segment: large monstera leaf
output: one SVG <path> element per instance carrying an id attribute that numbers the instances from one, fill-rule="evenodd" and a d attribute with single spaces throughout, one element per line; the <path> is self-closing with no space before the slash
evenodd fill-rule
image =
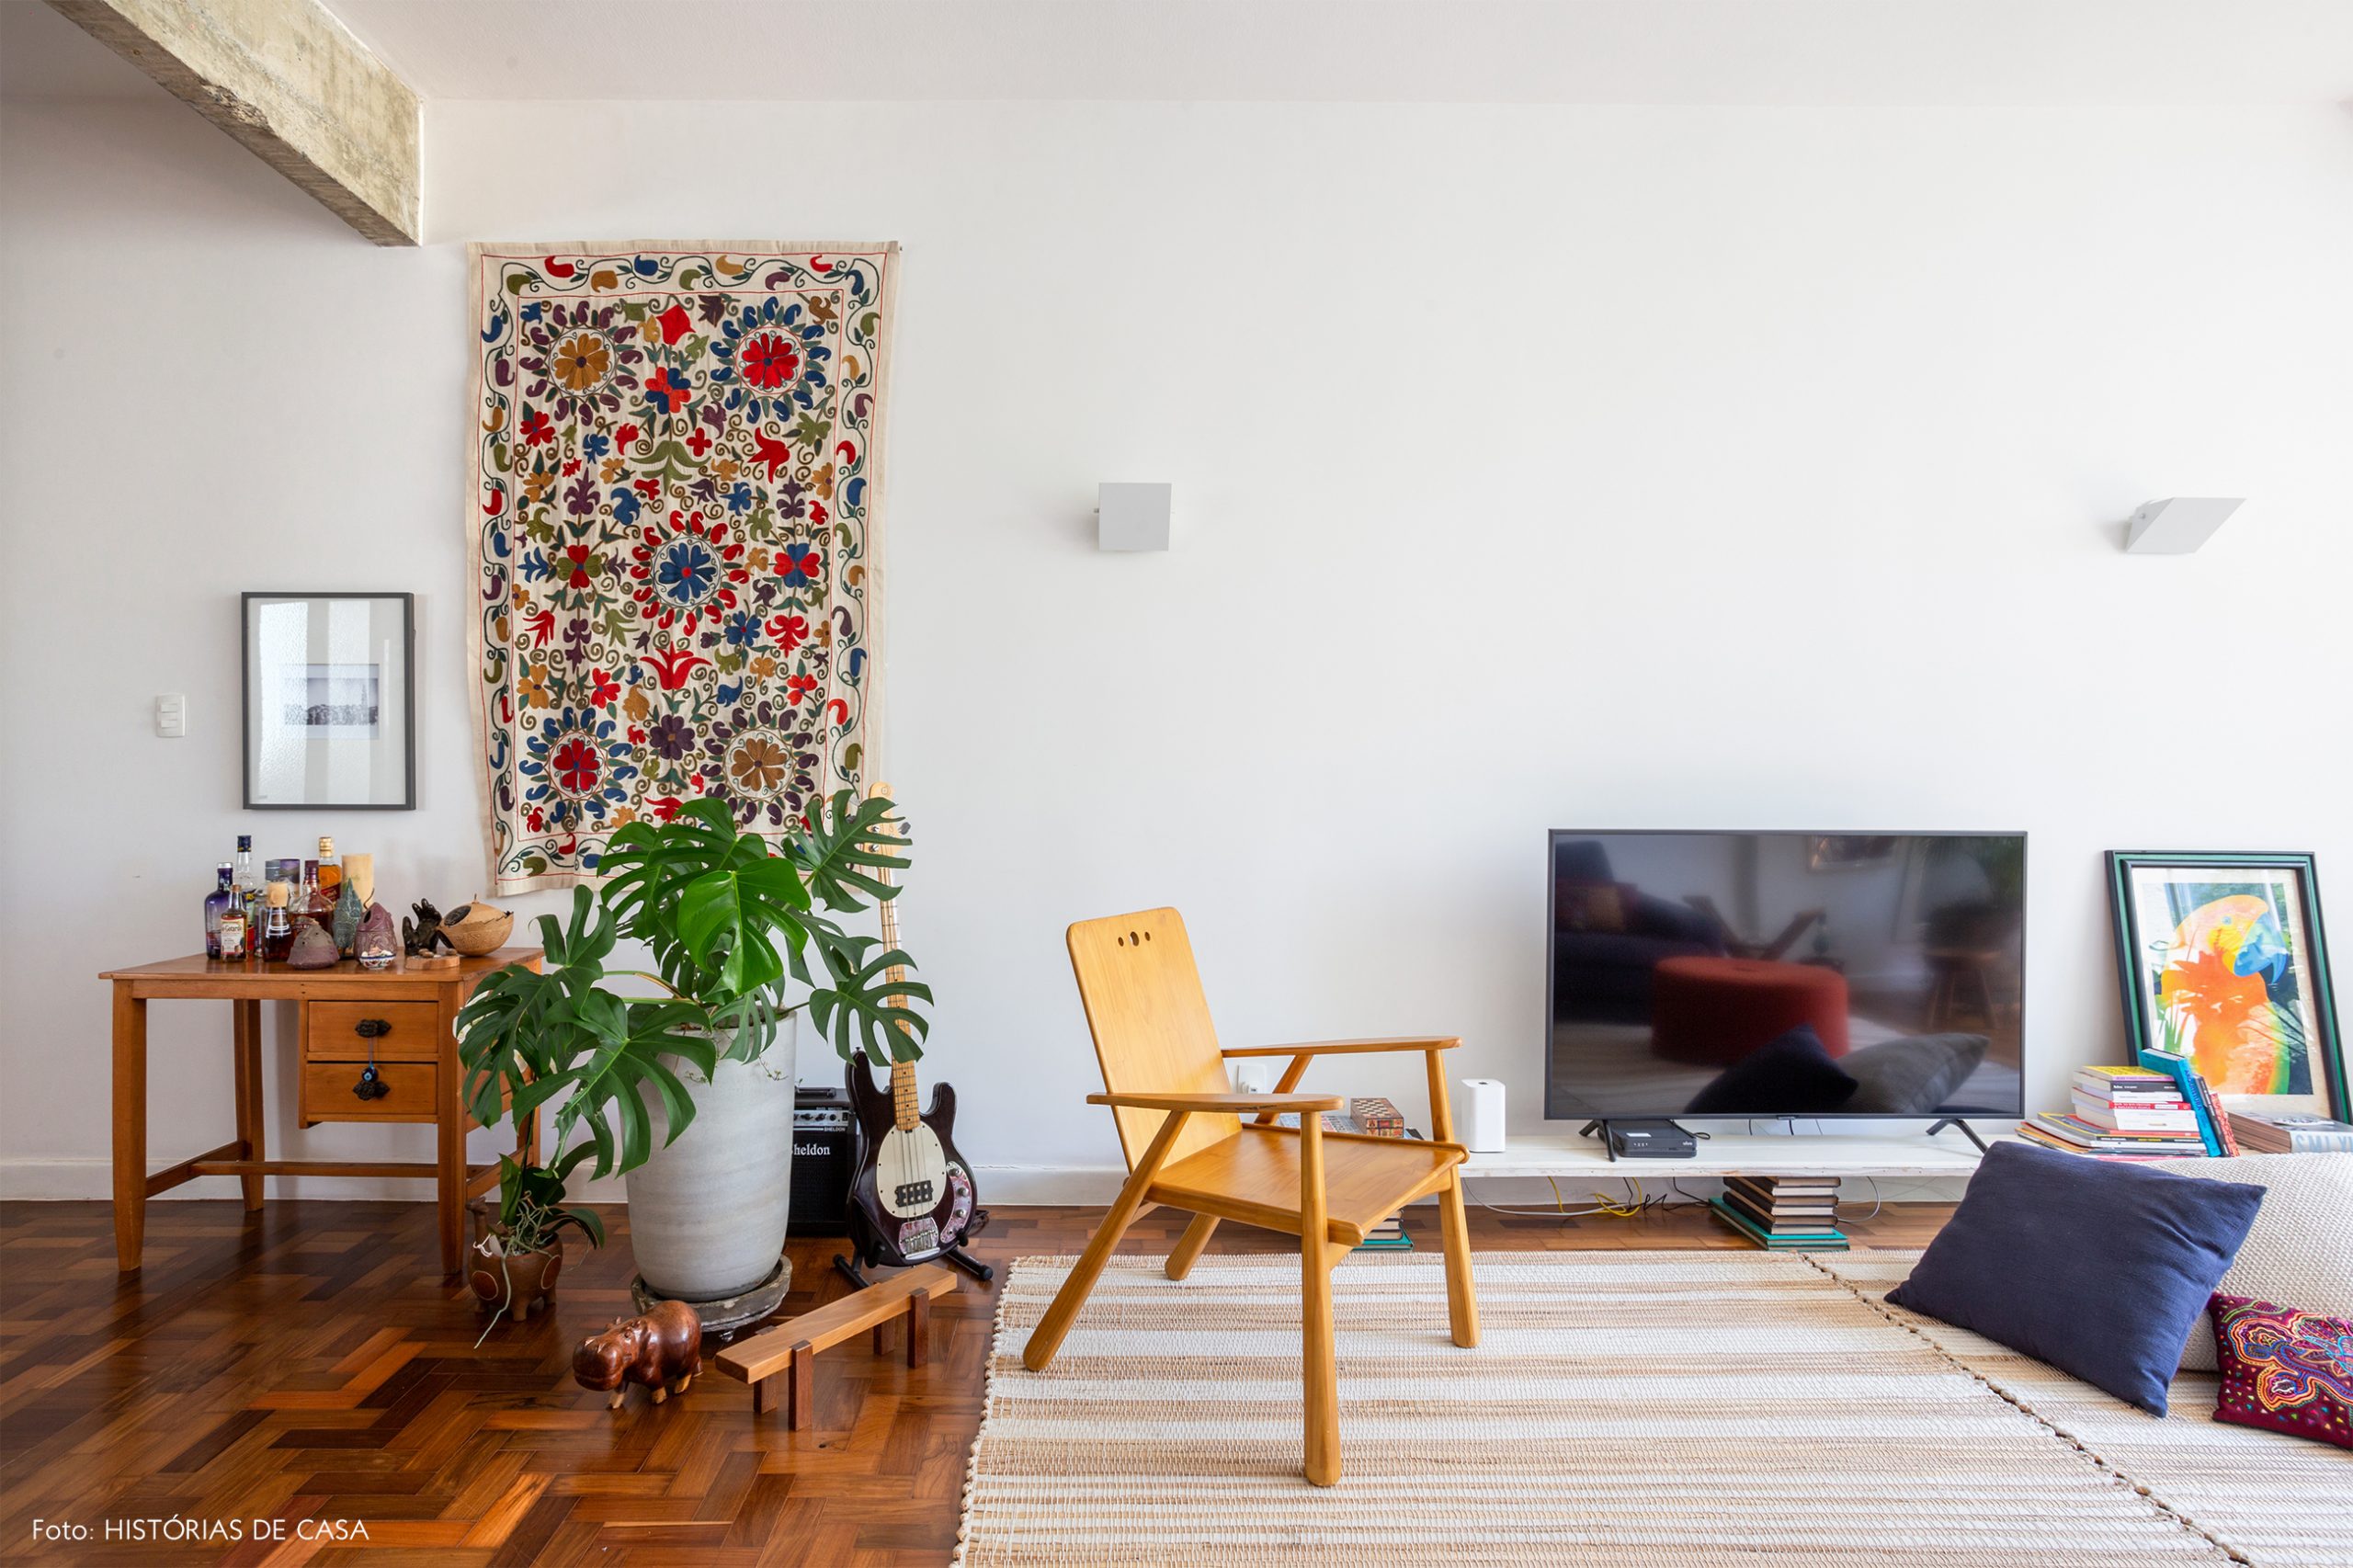
<path id="1" fill-rule="evenodd" d="M 692 1031 L 703 1022 L 700 1008 L 677 1001 L 630 1001 L 593 989 L 578 998 L 567 1019 L 587 1039 L 587 1047 L 571 1066 L 546 1080 L 534 1082 L 517 1100 L 518 1116 L 549 1098 L 563 1096 L 554 1128 L 557 1147 L 563 1148 L 575 1128 L 585 1133 L 584 1141 L 564 1150 L 553 1165 L 565 1177 L 585 1160 L 594 1158 L 592 1176 L 602 1176 L 641 1166 L 652 1152 L 652 1128 L 644 1093 L 650 1088 L 661 1099 L 667 1116 L 666 1147 L 694 1119 L 694 1104 L 665 1057 L 684 1058 L 708 1080 L 715 1071 L 717 1049 L 708 1037 Z"/>
<path id="2" fill-rule="evenodd" d="M 754 835 L 739 835 L 726 805 L 705 797 L 688 803 L 673 822 L 659 825 L 642 821 L 626 825 L 612 835 L 597 867 L 608 879 L 602 896 L 625 935 L 649 944 L 665 983 L 682 993 L 698 994 L 711 977 L 697 961 L 678 928 L 676 911 L 684 890 L 697 880 L 769 857 L 766 844 Z"/>
<path id="3" fill-rule="evenodd" d="M 908 1001 L 929 1001 L 932 996 L 926 984 L 903 977 L 892 979 L 891 970 L 912 968 L 912 960 L 902 949 L 873 952 L 881 945 L 874 937 L 842 937 L 838 950 L 824 950 L 832 983 L 813 989 L 808 1002 L 812 1019 L 846 1061 L 862 1054 L 878 1065 L 919 1059 L 928 1020 L 907 1006 Z"/>
<path id="4" fill-rule="evenodd" d="M 892 801 L 878 795 L 859 800 L 847 790 L 835 793 L 828 803 L 812 802 L 809 830 L 796 836 L 787 851 L 821 903 L 830 911 L 856 911 L 895 896 L 897 889 L 870 872 L 904 869 L 910 862 L 900 851 L 912 843 Z"/>
<path id="5" fill-rule="evenodd" d="M 537 1106 L 545 1096 L 523 1100 L 530 1085 L 561 1071 L 572 1010 L 582 995 L 591 994 L 615 941 L 612 921 L 597 919 L 589 890 L 576 887 L 569 918 L 561 925 L 551 914 L 539 919 L 547 968 L 542 973 L 517 965 L 494 971 L 480 983 L 456 1020 L 461 1063 L 468 1070 L 463 1090 L 470 1112 L 483 1125 L 495 1125 L 510 1092 L 522 1103 Z"/>
<path id="6" fill-rule="evenodd" d="M 733 996 L 764 989 L 782 980 L 809 941 L 810 892 L 790 860 L 766 856 L 764 847 L 761 858 L 700 875 L 680 890 L 676 916 L 676 930 L 693 961 L 715 974 L 722 995 Z M 785 951 L 779 951 L 777 937 L 784 938 Z"/>

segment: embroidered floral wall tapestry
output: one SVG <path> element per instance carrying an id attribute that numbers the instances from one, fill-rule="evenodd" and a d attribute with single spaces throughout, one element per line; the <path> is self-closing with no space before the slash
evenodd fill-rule
<path id="1" fill-rule="evenodd" d="M 476 358 L 471 510 L 472 655 L 493 879 L 501 894 L 593 880 L 608 835 L 642 816 L 665 821 L 699 795 L 725 800 L 745 829 L 779 837 L 813 798 L 860 784 L 876 722 L 879 463 L 897 245 L 616 244 L 471 246 Z"/>

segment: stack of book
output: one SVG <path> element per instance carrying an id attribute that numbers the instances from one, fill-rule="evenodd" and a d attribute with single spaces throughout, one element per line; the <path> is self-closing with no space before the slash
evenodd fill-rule
<path id="1" fill-rule="evenodd" d="M 2155 1067 L 2099 1065 L 2079 1069 L 2071 1085 L 2071 1112 L 2040 1112 L 2018 1128 L 2022 1139 L 2065 1152 L 2124 1159 L 2147 1159 L 2205 1155 L 2211 1151 L 2201 1132 L 2200 1113 L 2173 1075 Z"/>
<path id="2" fill-rule="evenodd" d="M 1848 1240 L 1836 1226 L 1837 1177 L 1730 1176 L 1724 1180 L 1722 1196 L 1709 1200 L 1718 1217 L 1758 1245 L 1773 1250 L 1847 1251 Z"/>
<path id="3" fill-rule="evenodd" d="M 1321 1119 L 1325 1131 L 1396 1138 L 1419 1136 L 1405 1126 L 1402 1115 L 1391 1100 L 1378 1096 L 1352 1097 L 1347 1112 L 1324 1112 Z M 1413 1250 L 1412 1239 L 1403 1227 L 1401 1212 L 1375 1225 L 1359 1245 L 1358 1250 Z M 1296 1113 L 1281 1113 L 1277 1124 L 1295 1128 L 1299 1123 Z"/>
<path id="4" fill-rule="evenodd" d="M 2226 1123 L 2245 1152 L 2268 1153 L 2331 1152 L 2353 1153 L 2353 1124 L 2315 1114 L 2234 1110 L 2226 1114 Z"/>

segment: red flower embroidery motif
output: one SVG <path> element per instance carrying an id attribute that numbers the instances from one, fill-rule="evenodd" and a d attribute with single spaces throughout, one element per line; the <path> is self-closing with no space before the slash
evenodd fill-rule
<path id="1" fill-rule="evenodd" d="M 648 500 L 656 500 L 659 496 L 659 481 L 649 477 L 642 477 L 632 482 L 633 487 Z"/>
<path id="2" fill-rule="evenodd" d="M 766 631 L 779 645 L 779 653 L 790 653 L 808 640 L 809 633 L 808 624 L 804 617 L 798 615 L 779 615 L 769 619 L 766 624 Z"/>
<path id="3" fill-rule="evenodd" d="M 529 830 L 535 834 L 543 830 L 545 820 L 543 812 L 535 806 L 528 812 L 526 819 Z"/>
<path id="4" fill-rule="evenodd" d="M 739 360 L 744 379 L 756 388 L 770 389 L 786 384 L 799 372 L 800 359 L 795 347 L 788 337 L 773 332 L 762 332 L 746 340 L 740 352 Z"/>
<path id="5" fill-rule="evenodd" d="M 647 803 L 652 813 L 659 822 L 666 824 L 675 820 L 683 803 L 678 798 L 668 796 L 651 797 Z"/>
<path id="6" fill-rule="evenodd" d="M 625 423 L 617 427 L 613 436 L 615 450 L 622 450 L 634 444 L 640 437 L 640 428 L 633 424 Z"/>
<path id="7" fill-rule="evenodd" d="M 785 683 L 789 702 L 797 708 L 803 698 L 814 693 L 818 689 L 819 682 L 814 678 L 805 675 L 796 675 L 787 678 Z"/>
<path id="8" fill-rule="evenodd" d="M 565 547 L 563 551 L 565 582 L 569 587 L 584 590 L 591 585 L 589 563 L 591 552 L 588 546 L 576 544 Z"/>
<path id="9" fill-rule="evenodd" d="M 691 329 L 691 320 L 683 305 L 675 305 L 650 319 L 647 335 L 658 341 L 675 344 L 688 335 Z"/>
<path id="10" fill-rule="evenodd" d="M 544 646 L 552 636 L 554 628 L 554 612 L 551 608 L 539 610 L 525 619 L 524 624 L 534 646 Z"/>
<path id="11" fill-rule="evenodd" d="M 579 459 L 567 460 L 563 465 L 562 470 L 563 476 L 567 478 L 574 476 L 579 472 L 582 465 Z"/>
<path id="12" fill-rule="evenodd" d="M 699 458 L 706 454 L 711 446 L 711 438 L 701 427 L 697 427 L 687 440 L 687 447 L 695 457 Z"/>
<path id="13" fill-rule="evenodd" d="M 560 787 L 572 793 L 584 794 L 595 790 L 600 777 L 601 760 L 596 748 L 582 737 L 569 737 L 557 748 L 551 759 Z"/>
<path id="14" fill-rule="evenodd" d="M 599 707 L 608 706 L 619 699 L 621 689 L 620 682 L 610 674 L 601 669 L 590 672 L 590 691 L 588 700 L 590 705 Z"/>
<path id="15" fill-rule="evenodd" d="M 535 447 L 551 441 L 555 433 L 551 421 L 544 412 L 535 409 L 527 409 L 524 415 L 522 431 L 527 447 Z"/>

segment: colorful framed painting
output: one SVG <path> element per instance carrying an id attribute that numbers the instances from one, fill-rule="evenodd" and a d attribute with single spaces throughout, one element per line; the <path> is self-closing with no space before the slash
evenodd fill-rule
<path id="1" fill-rule="evenodd" d="M 2352 1106 L 2337 1028 L 2313 858 L 2308 854 L 2109 852 L 2108 860 L 2119 962 L 2132 1051 L 2167 1050 L 2187 1055 L 2228 1105 L 2344 1117 Z"/>

